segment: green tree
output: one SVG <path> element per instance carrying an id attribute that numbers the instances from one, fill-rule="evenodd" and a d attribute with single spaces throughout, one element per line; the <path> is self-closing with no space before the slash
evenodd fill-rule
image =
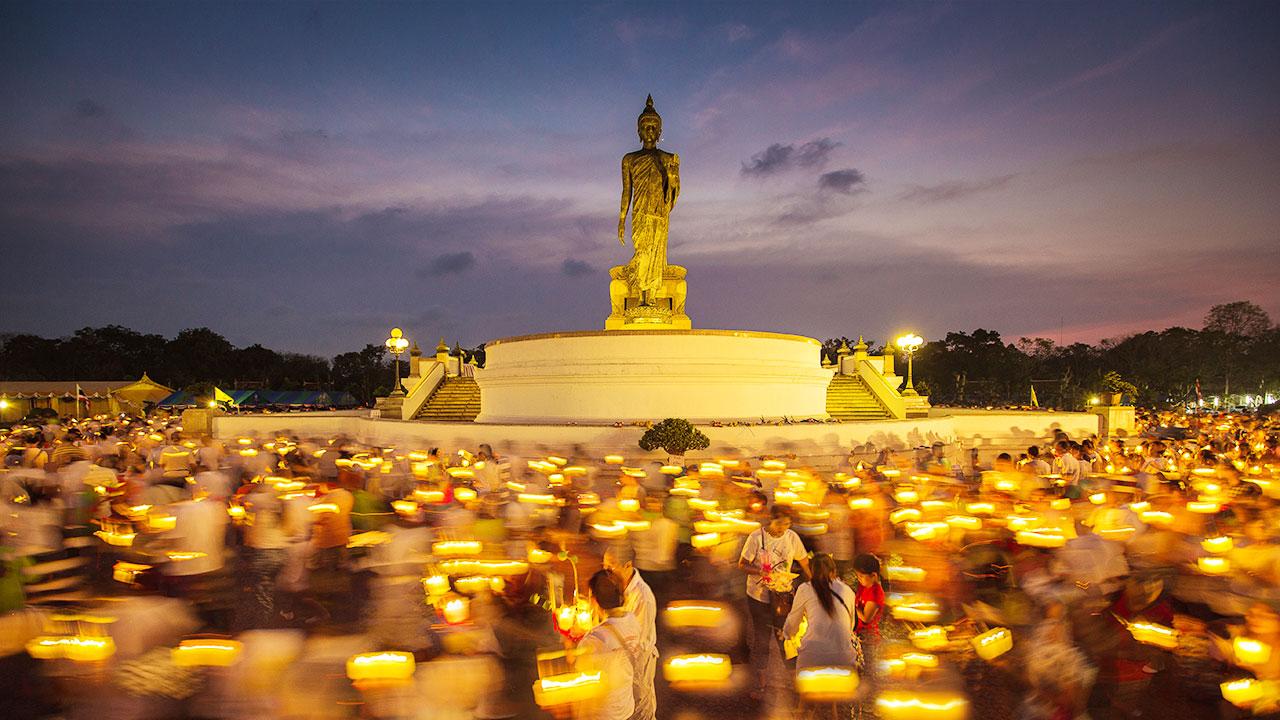
<path id="1" fill-rule="evenodd" d="M 1216 305 L 1211 308 L 1204 318 L 1204 330 L 1242 338 L 1253 339 L 1258 338 L 1272 329 L 1273 325 L 1268 313 L 1256 304 L 1246 301 L 1235 302 Z"/>
<path id="2" fill-rule="evenodd" d="M 700 450 L 709 447 L 709 438 L 685 419 L 667 418 L 646 430 L 638 443 L 642 450 L 651 451 L 660 448 L 666 451 L 669 455 L 682 456 L 689 450 Z"/>

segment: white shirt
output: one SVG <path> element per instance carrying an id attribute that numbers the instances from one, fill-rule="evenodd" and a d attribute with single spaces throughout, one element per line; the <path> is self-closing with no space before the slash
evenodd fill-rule
<path id="1" fill-rule="evenodd" d="M 586 654 L 578 661 L 584 664 L 583 669 L 592 672 L 601 672 L 603 680 L 607 683 L 604 695 L 591 703 L 591 711 L 584 716 L 593 720 L 629 720 L 635 709 L 634 692 L 634 666 L 631 657 L 639 657 L 639 627 L 634 615 L 628 614 L 609 618 L 602 624 L 591 630 L 579 644 Z"/>
<path id="2" fill-rule="evenodd" d="M 807 553 L 798 534 L 789 529 L 776 538 L 769 534 L 766 529 L 762 528 L 748 535 L 739 558 L 761 569 L 767 562 L 773 568 L 789 571 L 793 561 L 806 557 Z M 748 596 L 760 602 L 768 602 L 768 590 L 761 575 L 748 574 L 746 579 Z"/>
<path id="3" fill-rule="evenodd" d="M 660 517 L 651 521 L 650 527 L 644 530 L 628 533 L 634 553 L 634 563 L 637 568 L 648 571 L 670 571 L 676 568 L 676 556 L 679 526 L 675 521 L 665 517 Z"/>
<path id="4" fill-rule="evenodd" d="M 640 642 L 643 648 L 652 650 L 652 654 L 656 655 L 656 600 L 651 589 L 643 579 L 638 570 L 633 570 L 632 577 L 625 590 L 625 607 L 628 612 L 635 616 L 639 626 L 639 632 Z"/>
<path id="5" fill-rule="evenodd" d="M 1080 461 L 1068 452 L 1055 458 L 1055 464 L 1059 473 L 1067 484 L 1076 484 L 1078 485 L 1083 476 L 1083 470 Z"/>
<path id="6" fill-rule="evenodd" d="M 225 504 L 212 500 L 174 502 L 169 508 L 176 518 L 175 528 L 164 536 L 175 540 L 174 551 L 204 553 L 200 557 L 183 560 L 171 561 L 163 566 L 163 573 L 173 576 L 202 574 L 220 569 L 223 565 L 225 527 L 228 517 Z"/>
<path id="7" fill-rule="evenodd" d="M 802 618 L 808 618 L 808 627 L 799 647 L 798 666 L 803 667 L 830 665 L 852 665 L 856 659 L 852 642 L 853 626 L 852 609 L 855 605 L 856 594 L 848 585 L 837 579 L 832 581 L 833 605 L 830 615 L 824 610 L 811 583 L 805 583 L 797 589 L 794 603 L 784 625 L 783 634 L 791 638 L 798 631 Z"/>

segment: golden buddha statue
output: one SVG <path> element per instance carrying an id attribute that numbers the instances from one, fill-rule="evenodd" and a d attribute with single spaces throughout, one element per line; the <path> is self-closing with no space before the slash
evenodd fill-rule
<path id="1" fill-rule="evenodd" d="M 662 119 L 655 109 L 651 94 L 637 120 L 637 131 L 643 147 L 622 157 L 622 191 L 618 233 L 619 242 L 625 245 L 625 226 L 628 209 L 631 213 L 631 235 L 634 253 L 624 272 L 630 296 L 638 297 L 640 306 L 652 306 L 662 287 L 666 263 L 669 215 L 677 200 L 680 188 L 678 155 L 659 149 L 657 144 L 661 137 Z"/>

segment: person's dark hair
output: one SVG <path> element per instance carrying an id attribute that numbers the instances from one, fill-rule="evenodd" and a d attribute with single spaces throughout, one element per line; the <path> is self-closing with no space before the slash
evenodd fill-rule
<path id="1" fill-rule="evenodd" d="M 835 599 L 832 582 L 836 577 L 836 565 L 832 556 L 826 553 L 818 553 L 813 556 L 810 566 L 812 577 L 811 584 L 824 611 L 829 616 L 833 611 Z"/>
<path id="2" fill-rule="evenodd" d="M 1002 452 L 997 456 L 997 460 L 1004 461 L 1012 461 L 1012 458 L 1010 454 L 1006 452 Z"/>
<path id="3" fill-rule="evenodd" d="M 1034 459 L 1038 459 L 1040 455 L 1040 450 L 1039 446 L 1034 445 L 1027 447 L 1027 454 L 1030 458 Z"/>
<path id="4" fill-rule="evenodd" d="M 616 575 L 610 571 L 602 569 L 593 574 L 588 582 L 588 587 L 592 596 L 600 607 L 605 610 L 613 610 L 624 605 L 624 592 Z"/>
<path id="5" fill-rule="evenodd" d="M 790 519 L 792 516 L 791 508 L 789 506 L 776 504 L 772 506 L 770 513 L 772 519 L 786 518 Z"/>
<path id="6" fill-rule="evenodd" d="M 881 564 L 879 560 L 874 554 L 864 553 L 857 556 L 854 561 L 853 566 L 856 571 L 865 574 L 879 574 L 881 570 Z M 880 581 L 883 586 L 883 579 L 881 576 Z"/>

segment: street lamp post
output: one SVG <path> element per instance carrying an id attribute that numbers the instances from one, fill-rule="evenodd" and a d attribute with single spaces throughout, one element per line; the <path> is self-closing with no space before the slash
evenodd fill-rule
<path id="1" fill-rule="evenodd" d="M 924 343 L 923 338 L 913 333 L 908 333 L 897 338 L 896 344 L 899 348 L 906 353 L 908 361 L 908 373 L 906 386 L 902 394 L 905 396 L 914 396 L 918 395 L 913 384 L 913 355 Z"/>
<path id="2" fill-rule="evenodd" d="M 399 327 L 391 329 L 390 336 L 385 342 L 385 346 L 393 356 L 393 361 L 395 368 L 395 384 L 390 396 L 395 397 L 403 397 L 406 393 L 401 383 L 399 361 L 399 356 L 409 347 L 409 341 L 403 337 L 403 332 Z"/>

